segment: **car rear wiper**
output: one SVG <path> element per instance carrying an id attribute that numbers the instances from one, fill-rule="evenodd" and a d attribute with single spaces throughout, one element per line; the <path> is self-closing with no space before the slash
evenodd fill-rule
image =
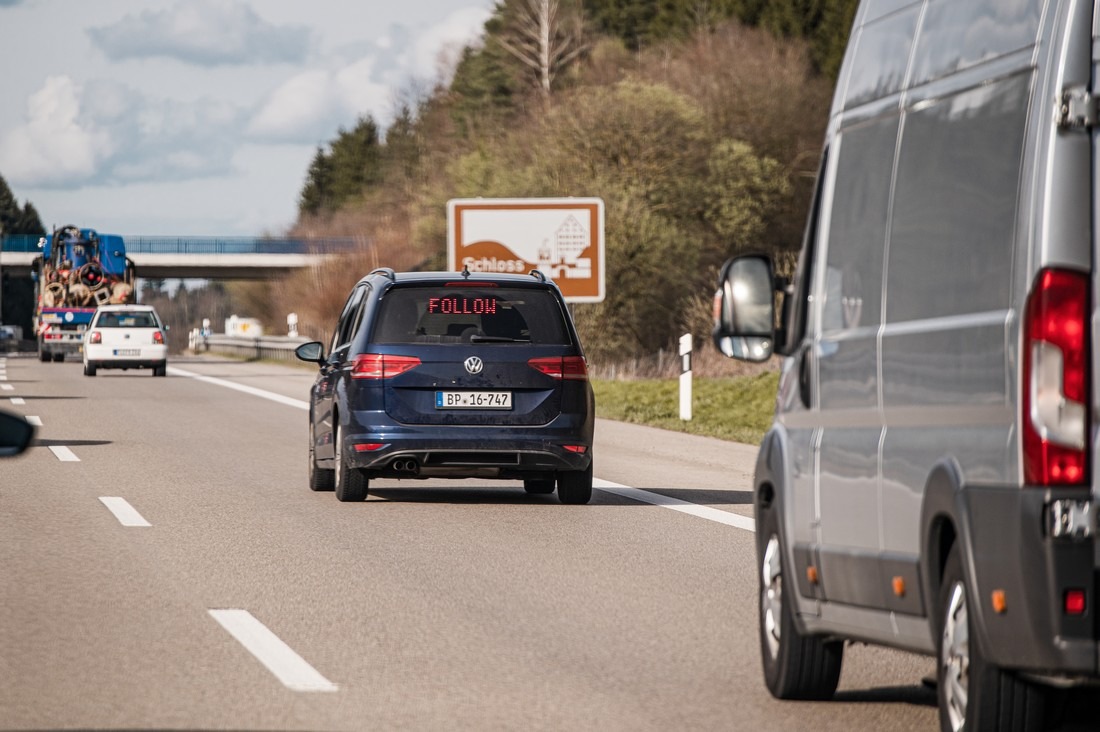
<path id="1" fill-rule="evenodd" d="M 475 334 L 470 337 L 470 342 L 475 343 L 530 343 L 530 337 L 515 338 L 502 336 L 492 336 Z"/>

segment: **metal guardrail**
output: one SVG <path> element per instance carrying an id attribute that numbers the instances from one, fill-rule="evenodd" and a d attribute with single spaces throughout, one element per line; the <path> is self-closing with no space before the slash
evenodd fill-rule
<path id="1" fill-rule="evenodd" d="M 213 334 L 204 337 L 199 330 L 192 330 L 189 335 L 189 349 L 197 353 L 216 353 L 251 360 L 274 360 L 291 362 L 296 361 L 294 350 L 300 345 L 311 340 L 304 337 L 274 336 L 264 336 L 254 337 Z"/>

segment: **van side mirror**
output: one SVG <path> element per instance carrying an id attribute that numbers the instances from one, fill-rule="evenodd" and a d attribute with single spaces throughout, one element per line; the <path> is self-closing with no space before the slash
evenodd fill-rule
<path id="1" fill-rule="evenodd" d="M 297 358 L 303 361 L 317 363 L 319 364 L 324 362 L 323 345 L 321 342 L 313 341 L 301 345 L 295 349 L 295 354 Z"/>
<path id="2" fill-rule="evenodd" d="M 35 430 L 33 425 L 21 416 L 6 412 L 0 412 L 0 457 L 9 457 L 17 455 L 25 451 L 34 436 Z"/>
<path id="3" fill-rule="evenodd" d="M 712 333 L 715 345 L 725 356 L 752 362 L 766 361 L 773 354 L 775 343 L 775 292 L 777 286 L 770 257 L 762 255 L 745 255 L 728 260 L 722 267 L 714 300 L 714 328 Z"/>

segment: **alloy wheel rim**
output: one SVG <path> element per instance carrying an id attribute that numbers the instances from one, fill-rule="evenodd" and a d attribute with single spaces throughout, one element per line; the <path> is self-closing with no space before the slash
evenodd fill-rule
<path id="1" fill-rule="evenodd" d="M 945 706 L 952 729 L 956 732 L 963 729 L 965 723 L 968 694 L 969 662 L 969 637 L 967 604 L 965 589 L 962 582 L 956 582 L 952 587 L 944 622 L 940 659 Z"/>
<path id="2" fill-rule="evenodd" d="M 763 622 L 764 637 L 770 656 L 774 659 L 778 654 L 781 638 L 781 629 L 780 622 L 782 603 L 782 576 L 778 536 L 773 534 L 769 539 L 765 552 L 762 565 L 762 578 L 761 611 Z"/>

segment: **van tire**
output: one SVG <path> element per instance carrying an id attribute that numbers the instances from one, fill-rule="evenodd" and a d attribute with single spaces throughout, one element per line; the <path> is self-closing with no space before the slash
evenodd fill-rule
<path id="1" fill-rule="evenodd" d="M 89 362 L 84 365 L 84 375 L 87 376 L 92 377 L 96 376 L 97 368 L 95 364 L 91 362 Z"/>
<path id="2" fill-rule="evenodd" d="M 838 684 L 843 660 L 843 641 L 827 641 L 820 637 L 801 635 L 793 620 L 791 594 L 797 591 L 797 584 L 792 579 L 784 589 L 784 577 L 789 577 L 783 548 L 779 536 L 775 510 L 757 507 L 762 514 L 758 544 L 759 592 L 759 633 L 765 682 L 772 695 L 779 699 L 824 700 L 832 699 Z"/>
<path id="3" fill-rule="evenodd" d="M 583 505 L 590 502 L 592 493 L 593 473 L 593 467 L 591 461 L 589 467 L 582 471 L 566 471 L 558 473 L 557 484 L 557 491 L 559 500 L 562 504 L 577 505 Z"/>
<path id="4" fill-rule="evenodd" d="M 368 492 L 369 480 L 360 470 L 349 467 L 347 463 L 343 458 L 343 437 L 342 430 L 337 423 L 334 439 L 334 451 L 335 457 L 334 474 L 335 482 L 334 487 L 337 499 L 342 502 L 361 502 L 366 499 Z"/>
<path id="5" fill-rule="evenodd" d="M 974 605 L 965 580 L 959 550 L 956 544 L 948 554 L 938 600 L 939 631 L 937 638 L 937 689 L 940 725 L 945 732 L 956 732 L 963 727 L 968 732 L 1002 730 L 1013 732 L 1032 732 L 1044 729 L 1047 697 L 1052 690 L 1026 682 L 988 662 L 982 655 L 979 636 L 973 632 L 972 613 L 967 610 Z M 960 683 L 965 684 L 966 704 L 961 703 L 956 692 Z"/>

